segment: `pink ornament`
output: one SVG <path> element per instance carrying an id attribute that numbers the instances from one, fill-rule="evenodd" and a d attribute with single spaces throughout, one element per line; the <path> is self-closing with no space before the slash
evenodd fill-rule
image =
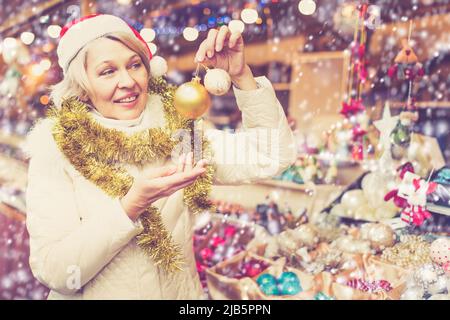
<path id="1" fill-rule="evenodd" d="M 232 237 L 236 232 L 236 228 L 233 226 L 227 226 L 224 231 L 225 237 L 225 238 Z"/>
<path id="2" fill-rule="evenodd" d="M 225 243 L 225 241 L 222 237 L 216 236 L 211 239 L 211 246 L 215 248 L 216 247 L 220 245 Z"/>
<path id="3" fill-rule="evenodd" d="M 208 260 L 212 257 L 213 253 L 212 249 L 208 248 L 210 247 L 205 247 L 207 248 L 203 248 L 200 252 L 200 255 L 204 261 Z"/>
<path id="4" fill-rule="evenodd" d="M 447 264 L 447 269 L 449 268 L 450 260 L 450 239 L 446 238 L 439 238 L 434 241 L 431 245 L 430 250 L 430 255 L 433 261 L 436 263 L 445 267 Z"/>
<path id="5" fill-rule="evenodd" d="M 444 271 L 449 274 L 450 274 L 450 262 L 448 262 L 444 264 L 443 267 Z"/>
<path id="6" fill-rule="evenodd" d="M 198 272 L 200 272 L 200 273 L 205 271 L 207 267 L 199 262 L 200 261 L 196 261 L 196 267 Z"/>

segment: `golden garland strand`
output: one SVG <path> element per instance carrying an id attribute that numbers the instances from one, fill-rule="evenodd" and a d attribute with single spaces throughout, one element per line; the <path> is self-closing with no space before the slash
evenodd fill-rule
<path id="1" fill-rule="evenodd" d="M 89 112 L 88 106 L 75 98 L 71 98 L 64 101 L 60 109 L 53 107 L 49 110 L 48 116 L 54 120 L 53 135 L 58 146 L 74 167 L 88 180 L 95 184 L 111 197 L 123 197 L 128 191 L 132 185 L 133 179 L 121 165 L 126 164 L 142 165 L 170 155 L 177 142 L 171 136 L 177 129 L 188 129 L 192 131 L 192 122 L 179 115 L 173 106 L 173 93 L 175 88 L 168 85 L 164 79 L 159 78 L 150 80 L 149 89 L 149 94 L 158 94 L 161 98 L 163 105 L 166 124 L 165 128 L 151 128 L 129 136 L 118 130 L 106 128 L 95 122 Z M 174 243 L 170 233 L 164 226 L 160 212 L 156 207 L 150 206 L 140 217 L 144 230 L 137 238 L 137 244 L 159 265 L 169 273 L 182 269 L 183 260 L 180 246 Z M 194 214 L 213 208 L 208 198 L 211 190 L 213 175 L 215 170 L 212 165 L 208 165 L 205 174 L 200 177 L 191 185 L 184 189 L 184 202 Z M 202 137 L 202 158 L 211 159 L 211 149 L 208 141 Z"/>

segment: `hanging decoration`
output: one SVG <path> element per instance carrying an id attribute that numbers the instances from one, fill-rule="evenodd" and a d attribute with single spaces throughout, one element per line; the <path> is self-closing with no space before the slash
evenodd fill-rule
<path id="1" fill-rule="evenodd" d="M 402 182 L 398 190 L 398 196 L 406 200 L 406 204 L 401 213 L 401 219 L 409 224 L 413 224 L 416 226 L 421 226 L 425 220 L 431 217 L 431 213 L 427 210 L 426 211 L 427 196 L 435 191 L 437 186 L 437 183 L 424 180 L 419 176 L 409 171 L 404 174 Z"/>
<path id="2" fill-rule="evenodd" d="M 424 70 L 422 64 L 418 62 L 418 58 L 417 56 L 411 47 L 412 21 L 410 21 L 408 35 L 408 39 L 402 40 L 402 49 L 397 55 L 394 61 L 394 65 L 389 68 L 388 72 L 388 76 L 393 80 L 407 81 L 408 85 L 408 90 L 407 99 L 402 111 L 400 114 L 400 118 L 395 128 L 392 132 L 391 137 L 394 144 L 403 147 L 408 147 L 410 143 L 411 139 L 412 126 L 414 122 L 418 120 L 418 115 L 414 97 L 412 93 L 413 91 L 414 81 L 418 79 L 424 75 Z"/>
<path id="3" fill-rule="evenodd" d="M 368 74 L 367 70 L 366 49 L 366 43 L 367 37 L 365 19 L 367 12 L 368 4 L 365 3 L 358 6 L 358 15 L 356 21 L 353 40 L 351 45 L 350 52 L 349 84 L 347 91 L 347 100 L 342 103 L 342 108 L 340 112 L 344 117 L 350 120 L 353 126 L 352 135 L 353 144 L 351 153 L 353 160 L 362 160 L 364 152 L 364 142 L 367 132 L 364 127 L 368 124 L 359 122 L 366 117 L 358 117 L 358 115 L 364 114 L 366 109 L 361 98 L 363 85 L 366 83 Z"/>

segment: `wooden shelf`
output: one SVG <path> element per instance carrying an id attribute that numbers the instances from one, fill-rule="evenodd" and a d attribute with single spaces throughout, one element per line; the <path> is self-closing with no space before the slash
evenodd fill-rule
<path id="1" fill-rule="evenodd" d="M 314 188 L 314 185 L 308 187 L 308 186 L 304 184 L 300 184 L 288 181 L 278 180 L 264 180 L 259 182 L 259 184 L 280 188 L 295 190 L 302 191 L 306 192 Z"/>
<path id="2" fill-rule="evenodd" d="M 419 109 L 424 108 L 450 108 L 450 101 L 426 101 L 424 102 L 418 102 L 415 104 Z M 391 107 L 396 109 L 405 107 L 405 102 L 390 102 Z"/>
<path id="3" fill-rule="evenodd" d="M 291 90 L 291 83 L 273 83 L 273 86 L 274 90 Z"/>
<path id="4" fill-rule="evenodd" d="M 24 142 L 24 138 L 20 136 L 13 134 L 7 134 L 2 131 L 0 131 L 0 143 L 3 144 L 9 145 L 14 147 L 19 148 L 22 143 Z"/>

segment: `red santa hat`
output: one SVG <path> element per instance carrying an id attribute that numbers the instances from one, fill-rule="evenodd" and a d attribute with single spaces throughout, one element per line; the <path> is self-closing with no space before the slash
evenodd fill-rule
<path id="1" fill-rule="evenodd" d="M 147 49 L 150 62 L 150 66 L 153 76 L 162 76 L 167 70 L 167 65 L 164 59 L 160 57 L 153 57 L 148 45 L 139 32 L 120 18 L 116 16 L 104 14 L 92 14 L 73 21 L 68 24 L 61 30 L 59 43 L 57 48 L 58 62 L 65 74 L 71 62 L 76 56 L 82 48 L 90 42 L 107 34 L 117 32 L 124 32 L 134 36 L 140 40 L 144 44 Z"/>

